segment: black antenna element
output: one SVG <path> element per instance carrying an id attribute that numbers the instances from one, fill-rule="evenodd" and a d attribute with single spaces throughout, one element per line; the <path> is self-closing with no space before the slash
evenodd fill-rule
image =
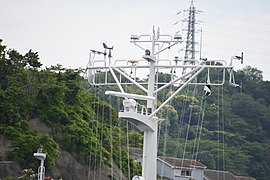
<path id="1" fill-rule="evenodd" d="M 103 54 L 105 53 L 98 51 L 94 50 L 90 50 L 92 53 L 100 55 L 101 54 L 105 55 Z"/>
<path id="2" fill-rule="evenodd" d="M 109 51 L 108 57 L 111 58 L 112 57 L 111 53 L 111 49 L 112 51 L 114 46 L 110 47 L 109 47 L 104 43 L 103 42 L 104 52 L 105 57 L 107 55 L 106 50 L 107 48 Z"/>
<path id="3" fill-rule="evenodd" d="M 243 64 L 243 60 L 244 56 L 243 57 L 243 53 L 242 51 L 241 56 L 235 56 L 236 59 L 241 60 L 241 64 Z"/>
<path id="4" fill-rule="evenodd" d="M 110 49 L 105 43 L 103 43 L 103 47 L 106 49 L 112 50 L 114 46 L 113 45 Z"/>

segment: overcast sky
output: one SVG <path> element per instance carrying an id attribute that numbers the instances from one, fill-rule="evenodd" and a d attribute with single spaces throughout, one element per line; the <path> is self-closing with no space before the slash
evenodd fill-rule
<path id="1" fill-rule="evenodd" d="M 176 13 L 189 8 L 189 0 L 72 0 L 0 0 L 0 37 L 9 48 L 15 49 L 24 54 L 30 49 L 39 53 L 42 63 L 46 66 L 61 64 L 68 68 L 86 67 L 89 56 L 90 49 L 103 51 L 102 44 L 105 41 L 109 46 L 113 44 L 114 48 L 113 55 L 115 59 L 134 58 L 140 58 L 142 54 L 137 53 L 137 48 L 129 44 L 129 39 L 131 34 L 151 34 L 153 25 L 161 28 L 161 34 L 173 34 L 182 28 L 180 20 L 183 18 L 182 14 L 176 16 Z M 270 0 L 226 0 L 222 1 L 212 0 L 197 0 L 195 3 L 196 9 L 204 11 L 197 15 L 197 20 L 202 21 L 198 26 L 203 28 L 203 37 L 202 56 L 211 59 L 230 59 L 232 55 L 239 55 L 243 51 L 245 56 L 244 65 L 236 62 L 236 69 L 242 68 L 248 65 L 263 70 L 264 80 L 270 80 Z M 178 25 L 172 25 L 178 21 Z"/>

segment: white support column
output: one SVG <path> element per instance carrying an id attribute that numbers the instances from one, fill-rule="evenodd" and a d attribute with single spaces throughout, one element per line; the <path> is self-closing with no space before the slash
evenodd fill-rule
<path id="1" fill-rule="evenodd" d="M 41 161 L 41 164 L 39 168 L 38 169 L 38 180 L 44 180 L 45 174 L 44 160 L 46 159 L 46 154 L 42 152 L 42 150 L 40 147 L 37 151 L 37 153 L 34 153 L 34 157 L 35 157 Z"/>
<path id="2" fill-rule="evenodd" d="M 155 117 L 151 118 L 149 117 L 148 121 L 154 121 L 153 126 L 154 131 L 145 130 L 144 133 L 144 137 L 143 158 L 143 163 L 142 165 L 143 169 L 142 176 L 145 180 L 149 180 L 156 179 L 156 175 L 157 147 L 157 118 Z M 155 44 L 156 36 L 155 31 L 153 28 L 152 45 L 152 51 L 150 56 L 154 59 L 149 61 L 150 65 L 149 73 L 148 86 L 148 91 L 147 95 L 151 97 L 154 97 L 155 85 L 155 67 L 156 63 L 154 53 L 155 55 Z M 152 114 L 155 109 L 155 101 L 153 100 L 148 100 L 147 103 L 148 114 Z"/>
<path id="3" fill-rule="evenodd" d="M 154 180 L 156 179 L 157 169 L 156 171 L 157 151 L 157 125 L 155 122 L 155 128 L 154 126 L 155 131 L 148 130 L 144 131 L 144 136 L 143 157 L 142 168 L 143 166 L 142 173 L 142 177 L 146 180 Z M 156 118 L 152 118 L 151 121 L 155 121 L 157 120 Z"/>

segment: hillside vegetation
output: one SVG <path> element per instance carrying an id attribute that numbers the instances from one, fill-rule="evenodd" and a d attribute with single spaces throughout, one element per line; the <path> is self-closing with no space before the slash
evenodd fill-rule
<path id="1" fill-rule="evenodd" d="M 259 180 L 265 180 L 270 179 L 270 155 L 270 150 L 270 81 L 263 81 L 262 71 L 248 66 L 243 69 L 236 72 L 236 79 L 242 88 L 237 88 L 231 87 L 227 84 L 219 87 L 212 87 L 212 95 L 205 98 L 202 94 L 202 89 L 197 88 L 195 94 L 193 87 L 176 96 L 164 111 L 166 111 L 163 117 L 168 119 L 167 124 L 162 124 L 160 147 L 159 155 L 173 156 L 189 158 L 196 158 L 210 169 L 228 170 L 236 175 L 249 176 L 253 177 Z M 218 82 L 217 78 L 213 75 L 210 79 L 214 82 Z M 168 144 L 163 149 L 165 140 Z M 185 149 L 185 153 L 183 157 L 183 149 Z"/>
<path id="2" fill-rule="evenodd" d="M 158 156 L 164 156 L 193 159 L 197 159 L 207 166 L 208 169 L 221 170 L 229 171 L 238 176 L 250 176 L 260 180 L 265 180 L 270 179 L 270 157 L 269 159 L 270 150 L 270 81 L 263 81 L 262 71 L 248 66 L 235 72 L 235 78 L 242 88 L 231 87 L 227 81 L 223 86 L 212 86 L 212 95 L 205 98 L 202 86 L 189 86 L 183 91 L 174 97 L 172 101 L 164 107 L 162 111 L 158 114 L 159 118 L 163 120 L 159 127 L 159 143 Z M 211 83 L 220 83 L 222 80 L 222 71 L 213 70 L 210 74 Z M 170 87 L 161 93 L 157 94 L 159 103 L 171 94 L 177 87 Z M 167 82 L 172 78 L 170 74 L 158 73 L 159 82 Z M 204 72 L 198 79 L 199 82 L 206 82 L 207 77 Z M 134 93 L 136 88 L 125 88 L 126 92 Z M 99 91 L 100 96 L 105 93 L 104 91 Z M 98 80 L 105 81 L 98 77 Z M 104 77 L 103 73 L 100 77 Z"/>
<path id="3" fill-rule="evenodd" d="M 65 151 L 75 156 L 78 161 L 86 166 L 90 166 L 91 171 L 99 171 L 99 167 L 111 167 L 116 164 L 127 177 L 140 173 L 141 169 L 133 160 L 129 159 L 127 145 L 142 148 L 142 135 L 134 130 L 130 130 L 127 137 L 127 126 L 117 118 L 117 107 L 121 103 L 103 96 L 105 89 L 101 89 L 90 87 L 82 76 L 82 69 L 67 69 L 59 65 L 43 69 L 37 53 L 30 51 L 23 55 L 15 50 L 9 49 L 0 43 L 0 136 L 8 137 L 11 145 L 6 149 L 0 149 L 0 161 L 15 161 L 20 163 L 21 169 L 36 169 L 39 163 L 32 155 L 40 147 L 48 155 L 45 164 L 48 174 L 54 170 L 61 151 Z M 228 170 L 237 175 L 251 176 L 259 180 L 265 180 L 270 179 L 270 97 L 270 81 L 264 81 L 260 70 L 248 66 L 236 72 L 236 80 L 243 87 L 239 88 L 232 88 L 227 84 L 217 87 L 212 87 L 212 95 L 204 99 L 201 87 L 189 87 L 184 92 L 177 95 L 163 110 L 159 115 L 164 120 L 160 125 L 159 138 L 159 156 L 175 156 L 181 158 L 197 158 L 210 169 Z M 51 129 L 49 133 L 42 133 L 33 129 L 30 123 L 34 119 L 38 119 Z M 173 87 L 158 95 L 158 99 L 162 100 L 170 94 L 172 89 L 177 87 Z M 161 74 L 159 78 L 167 79 L 167 74 Z M 219 81 L 213 74 L 212 81 Z M 128 92 L 134 92 L 134 88 L 130 88 Z M 114 175 L 108 174 L 108 178 Z"/>
<path id="4" fill-rule="evenodd" d="M 45 163 L 48 176 L 54 168 L 61 150 L 64 150 L 74 155 L 79 162 L 87 166 L 98 171 L 99 167 L 105 166 L 110 167 L 116 164 L 121 168 L 124 174 L 131 173 L 131 176 L 140 172 L 139 166 L 135 164 L 132 159 L 128 160 L 126 136 L 126 131 L 125 126 L 119 126 L 122 122 L 118 120 L 116 110 L 110 105 L 102 101 L 95 97 L 84 88 L 87 84 L 80 75 L 81 69 L 66 69 L 59 65 L 43 69 L 39 68 L 43 65 L 39 61 L 38 53 L 30 51 L 23 55 L 15 50 L 7 49 L 5 45 L 0 45 L 0 135 L 5 135 L 11 141 L 11 145 L 7 150 L 0 152 L 0 161 L 18 161 L 22 167 L 27 169 L 31 168 L 35 170 L 39 165 L 39 161 L 33 157 L 33 153 L 37 151 L 38 148 L 42 148 L 47 155 Z M 29 121 L 33 119 L 39 119 L 44 122 L 52 130 L 50 134 L 41 133 L 30 127 Z M 128 168 L 133 170 L 128 173 Z M 73 169 L 68 173 L 72 173 Z M 113 175 L 109 174 L 108 177 Z"/>

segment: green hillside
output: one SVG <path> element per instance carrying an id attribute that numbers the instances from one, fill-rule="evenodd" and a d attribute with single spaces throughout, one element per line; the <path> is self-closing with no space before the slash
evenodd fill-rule
<path id="1" fill-rule="evenodd" d="M 126 177 L 141 173 L 140 167 L 128 155 L 128 146 L 142 147 L 142 135 L 134 129 L 127 131 L 127 125 L 117 118 L 117 110 L 122 103 L 103 95 L 106 88 L 90 87 L 82 75 L 83 69 L 67 69 L 59 65 L 43 69 L 37 53 L 30 51 L 23 55 L 18 52 L 0 44 L 0 137 L 7 137 L 11 144 L 6 148 L 0 148 L 0 161 L 14 161 L 19 162 L 21 169 L 36 169 L 40 163 L 32 156 L 40 146 L 47 155 L 45 163 L 49 175 L 55 168 L 61 151 L 69 152 L 82 164 L 94 171 L 99 171 L 99 167 L 107 167 L 118 166 Z M 160 124 L 159 139 L 159 156 L 175 156 L 181 158 L 196 158 L 211 169 L 227 170 L 237 175 L 251 176 L 259 180 L 265 180 L 270 179 L 270 96 L 270 81 L 263 81 L 262 71 L 248 66 L 236 72 L 236 80 L 243 88 L 232 88 L 227 84 L 217 87 L 212 87 L 212 95 L 207 98 L 203 97 L 203 88 L 191 86 L 182 93 L 177 95 L 163 110 L 159 115 L 161 119 L 166 119 Z M 45 124 L 50 129 L 49 133 L 42 133 L 31 126 L 32 119 L 37 119 Z M 175 87 L 173 87 L 158 95 L 158 99 L 163 100 Z M 161 73 L 160 78 L 166 80 L 169 76 Z M 219 81 L 213 74 L 212 81 Z M 134 92 L 134 88 L 128 88 L 129 92 Z M 1 179 L 9 175 L 0 175 Z M 111 177 L 111 173 L 106 176 Z"/>
<path id="2" fill-rule="evenodd" d="M 235 72 L 235 78 L 242 88 L 229 86 L 228 79 L 223 86 L 212 86 L 212 95 L 205 98 L 202 86 L 190 86 L 180 93 L 167 105 L 163 109 L 158 115 L 160 119 L 164 120 L 159 127 L 159 144 L 158 155 L 182 158 L 198 159 L 210 169 L 223 170 L 229 171 L 238 176 L 250 176 L 260 180 L 265 180 L 270 178 L 270 171 L 268 154 L 270 154 L 270 110 L 269 106 L 270 102 L 270 85 L 269 81 L 263 81 L 262 71 L 248 66 L 243 69 Z M 210 78 L 212 83 L 220 83 L 222 80 L 221 72 L 213 71 Z M 159 102 L 167 97 L 176 87 L 170 87 L 163 92 L 157 95 Z M 171 75 L 159 73 L 159 80 L 164 82 L 169 81 Z M 198 79 L 199 82 L 207 82 L 204 72 Z M 136 88 L 125 88 L 126 92 L 134 93 Z M 106 89 L 99 91 L 99 96 L 103 95 Z M 101 81 L 105 81 L 103 79 L 97 78 Z M 100 77 L 105 76 L 101 73 Z"/>
<path id="3" fill-rule="evenodd" d="M 15 50 L 7 49 L 5 45 L 0 45 L 0 135 L 7 137 L 11 141 L 11 145 L 6 152 L 0 151 L 0 161 L 18 161 L 22 168 L 28 169 L 31 168 L 35 170 L 39 165 L 39 161 L 34 158 L 33 154 L 38 148 L 42 148 L 47 155 L 45 163 L 48 175 L 52 171 L 59 157 L 60 150 L 67 151 L 74 155 L 79 162 L 93 169 L 98 169 L 102 166 L 112 167 L 115 164 L 122 169 L 123 173 L 133 175 L 140 172 L 139 166 L 135 164 L 132 159 L 128 160 L 126 140 L 126 129 L 118 119 L 116 110 L 110 105 L 100 100 L 87 91 L 88 85 L 81 76 L 82 69 L 65 69 L 61 65 L 53 66 L 49 68 L 41 69 L 41 64 L 37 53 L 30 51 L 24 55 L 21 54 Z M 47 125 L 52 131 L 50 134 L 40 133 L 30 127 L 29 121 L 33 119 L 39 119 Z M 133 170 L 128 173 L 128 168 Z"/>
<path id="4" fill-rule="evenodd" d="M 270 160 L 269 156 L 270 152 L 270 110 L 269 106 L 270 88 L 270 81 L 263 81 L 262 72 L 258 69 L 249 66 L 236 72 L 236 80 L 243 87 L 239 88 L 233 88 L 227 84 L 219 87 L 212 87 L 212 95 L 205 98 L 201 87 L 190 87 L 183 93 L 176 96 L 164 111 L 163 117 L 168 121 L 162 125 L 159 155 L 166 156 L 176 156 L 180 158 L 193 158 L 195 157 L 210 169 L 228 170 L 236 175 L 249 176 L 262 180 L 270 179 Z M 218 81 L 214 76 L 209 78 L 214 82 Z M 166 148 L 164 148 L 164 141 L 167 143 Z M 185 153 L 183 157 L 183 149 L 185 149 Z"/>

